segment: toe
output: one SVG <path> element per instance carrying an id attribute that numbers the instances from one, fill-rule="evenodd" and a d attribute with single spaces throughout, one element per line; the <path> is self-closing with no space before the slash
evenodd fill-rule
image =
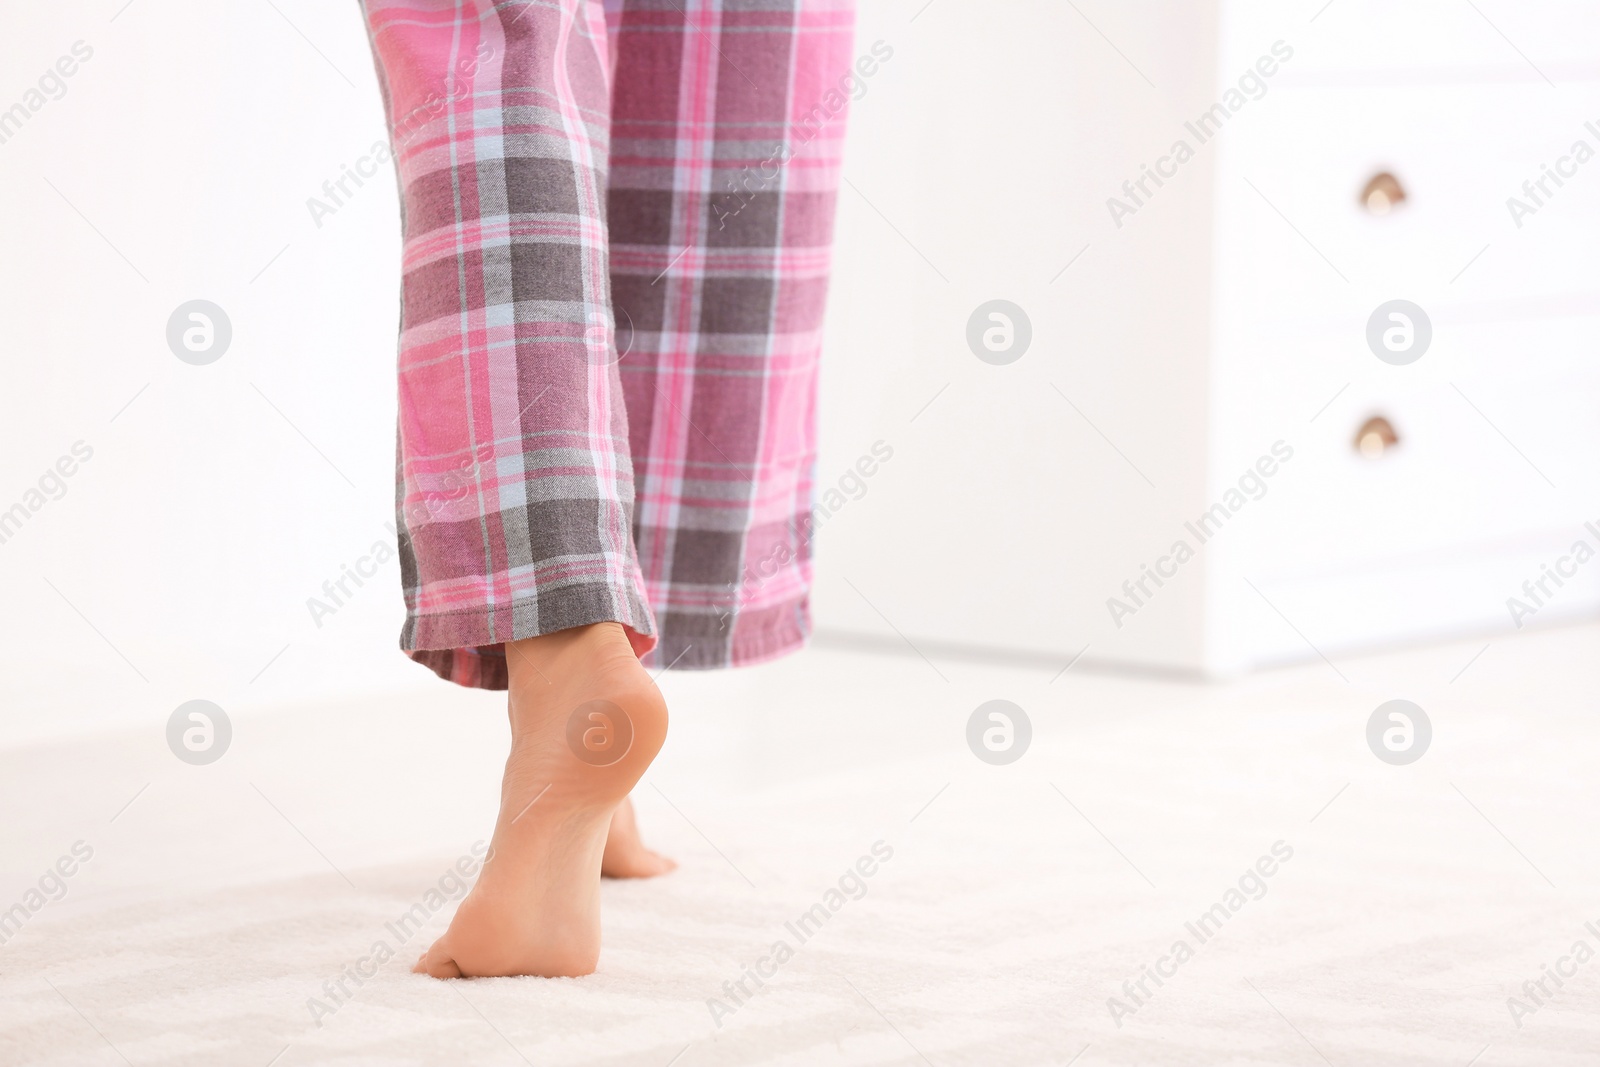
<path id="1" fill-rule="evenodd" d="M 451 956 L 441 950 L 437 943 L 420 957 L 412 969 L 413 973 L 425 974 L 438 979 L 459 978 L 463 976 L 459 967 Z"/>
<path id="2" fill-rule="evenodd" d="M 643 847 L 637 847 L 620 855 L 609 853 L 602 865 L 602 875 L 609 878 L 630 879 L 655 877 L 669 873 L 677 868 L 677 862 Z"/>

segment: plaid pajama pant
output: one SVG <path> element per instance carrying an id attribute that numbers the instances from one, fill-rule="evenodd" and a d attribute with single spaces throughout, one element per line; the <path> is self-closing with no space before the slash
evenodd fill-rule
<path id="1" fill-rule="evenodd" d="M 850 65 L 852 0 L 364 0 L 400 180 L 403 222 L 397 523 L 407 615 L 401 643 L 413 658 L 462 686 L 506 687 L 505 642 L 606 620 L 620 622 L 646 662 L 699 669 L 752 663 L 794 650 L 807 636 L 817 368 Z"/>

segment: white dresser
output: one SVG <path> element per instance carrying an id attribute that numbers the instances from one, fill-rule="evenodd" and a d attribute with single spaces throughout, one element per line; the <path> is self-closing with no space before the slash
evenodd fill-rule
<path id="1" fill-rule="evenodd" d="M 816 614 L 822 632 L 940 650 L 1121 663 L 1218 674 L 1404 642 L 1515 629 L 1507 598 L 1522 598 L 1526 625 L 1593 614 L 1600 605 L 1600 560 L 1573 556 L 1576 541 L 1600 550 L 1600 3 L 1551 0 L 1144 3 L 1009 1 L 976 17 L 964 4 L 939 0 L 862 13 L 862 46 L 883 37 L 896 55 L 856 106 L 824 376 L 824 487 L 881 438 L 895 455 L 822 525 Z M 1031 324 L 1030 348 L 1010 364 L 981 361 L 967 345 L 968 317 L 992 299 L 1019 306 Z M 1423 309 L 1432 339 L 1419 358 L 1375 355 L 1367 330 L 1378 307 L 1402 299 Z"/>

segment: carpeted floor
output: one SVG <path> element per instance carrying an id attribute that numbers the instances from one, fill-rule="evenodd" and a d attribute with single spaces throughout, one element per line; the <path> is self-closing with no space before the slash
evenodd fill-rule
<path id="1" fill-rule="evenodd" d="M 183 765 L 166 750 L 162 729 L 0 754 L 4 846 L 0 909 L 24 902 L 22 927 L 0 948 L 0 1064 L 305 1065 L 313 1064 L 766 1065 L 1220 1064 L 1485 1066 L 1593 1064 L 1600 1055 L 1600 960 L 1572 950 L 1578 940 L 1600 952 L 1600 863 L 1595 853 L 1598 626 L 1338 661 L 1348 683 L 1321 661 L 1220 686 L 1010 667 L 823 648 L 756 671 L 666 678 L 675 721 L 666 752 L 635 795 L 649 839 L 684 863 L 666 879 L 605 887 L 605 948 L 598 974 L 579 980 L 494 979 L 441 983 L 408 974 L 409 964 L 450 915 L 451 867 L 491 825 L 505 728 L 494 697 L 429 685 L 402 699 L 237 715 L 231 751 L 208 768 Z M 1395 696 L 1417 701 L 1433 719 L 1433 746 L 1415 765 L 1388 766 L 1366 748 L 1367 716 Z M 1010 767 L 980 763 L 964 740 L 971 710 L 995 697 L 1016 701 L 1033 720 L 1032 748 Z M 428 916 L 420 933 L 396 924 L 406 912 Z M 70 877 L 45 877 L 63 856 Z"/>

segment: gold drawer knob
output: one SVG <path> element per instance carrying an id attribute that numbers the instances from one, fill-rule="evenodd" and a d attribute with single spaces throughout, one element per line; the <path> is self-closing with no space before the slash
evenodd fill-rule
<path id="1" fill-rule="evenodd" d="M 1354 443 L 1357 450 L 1364 458 L 1377 459 L 1383 457 L 1387 451 L 1399 443 L 1399 439 L 1391 423 L 1385 417 L 1375 416 L 1363 423 L 1356 435 Z"/>
<path id="2" fill-rule="evenodd" d="M 1370 214 L 1378 216 L 1386 215 L 1395 207 L 1403 203 L 1408 195 L 1392 173 L 1382 172 L 1373 177 L 1366 185 L 1361 194 L 1361 202 Z"/>

